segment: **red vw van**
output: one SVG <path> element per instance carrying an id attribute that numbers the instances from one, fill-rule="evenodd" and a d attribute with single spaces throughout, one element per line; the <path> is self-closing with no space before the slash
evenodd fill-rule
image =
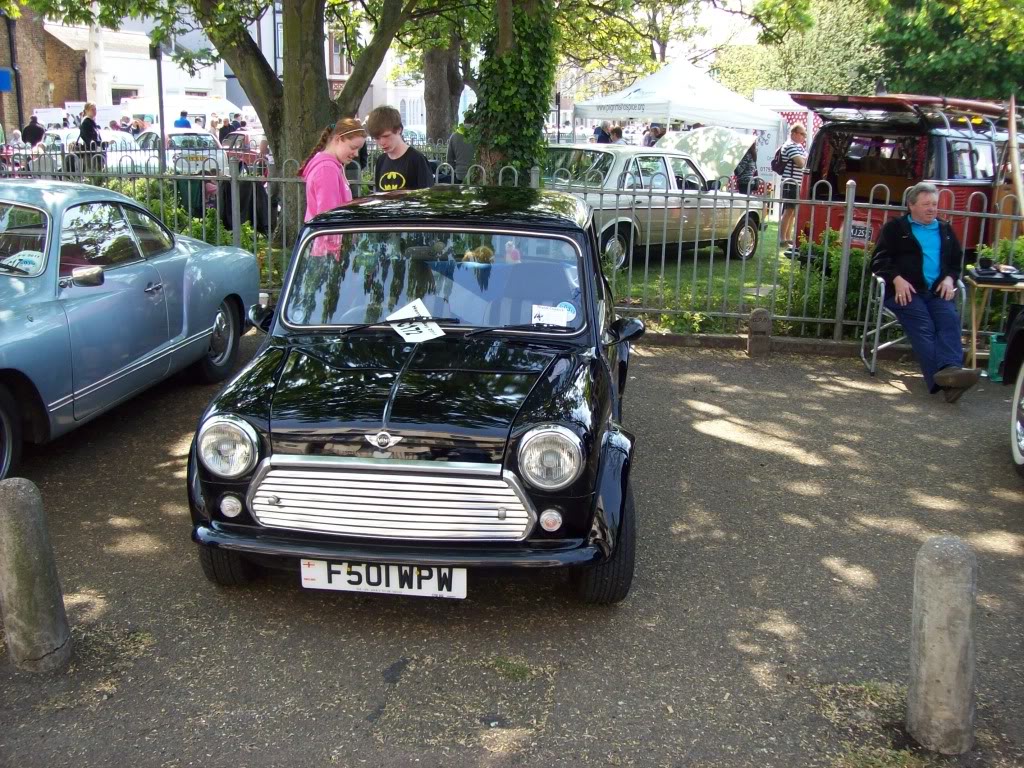
<path id="1" fill-rule="evenodd" d="M 869 205 L 901 205 L 906 190 L 919 181 L 929 181 L 939 188 L 941 210 L 1014 213 L 1012 203 L 1001 201 L 1013 191 L 1008 181 L 1007 131 L 1008 107 L 999 103 L 914 95 L 855 96 L 792 93 L 793 100 L 820 115 L 824 124 L 814 137 L 808 153 L 801 191 L 802 200 L 844 201 L 846 182 L 856 181 L 856 202 L 850 230 L 855 247 L 874 241 L 891 212 L 873 209 Z M 797 220 L 798 230 L 819 240 L 826 228 L 842 231 L 845 210 L 833 206 L 799 205 Z M 950 215 L 950 221 L 966 249 L 994 240 L 996 228 L 978 218 Z M 1018 146 L 1024 146 L 1020 138 L 1022 122 L 1018 112 Z M 1006 224 L 998 237 L 1013 236 Z"/>

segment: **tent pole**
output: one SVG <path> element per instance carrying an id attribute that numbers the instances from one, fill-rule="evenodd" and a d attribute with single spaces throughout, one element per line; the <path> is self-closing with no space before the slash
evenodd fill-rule
<path id="1" fill-rule="evenodd" d="M 576 130 L 577 112 L 576 105 L 574 100 L 573 114 L 572 123 L 572 143 L 576 144 Z"/>

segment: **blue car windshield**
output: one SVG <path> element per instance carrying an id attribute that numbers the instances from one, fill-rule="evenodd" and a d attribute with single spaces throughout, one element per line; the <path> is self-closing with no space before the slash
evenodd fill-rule
<path id="1" fill-rule="evenodd" d="M 30 276 L 39 274 L 44 267 L 47 236 L 47 220 L 45 214 L 37 209 L 0 201 L 0 264 L 7 268 L 0 268 L 0 280 L 10 275 L 21 276 Z"/>
<path id="2" fill-rule="evenodd" d="M 292 326 L 346 326 L 380 322 L 419 299 L 431 317 L 453 318 L 460 328 L 517 325 L 535 322 L 572 332 L 585 325 L 584 294 L 581 288 L 581 252 L 575 242 L 555 237 L 473 231 L 399 231 L 320 234 L 308 240 L 297 260 L 284 305 L 284 319 Z"/>

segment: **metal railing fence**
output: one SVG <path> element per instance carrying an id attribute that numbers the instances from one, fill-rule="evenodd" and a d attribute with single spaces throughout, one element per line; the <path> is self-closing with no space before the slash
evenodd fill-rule
<path id="1" fill-rule="evenodd" d="M 572 178 L 562 171 L 549 175 L 534 167 L 529 174 L 530 186 L 566 191 L 587 201 L 592 207 L 604 266 L 620 312 L 644 315 L 657 326 L 680 332 L 736 332 L 755 307 L 769 310 L 777 334 L 839 339 L 854 337 L 863 324 L 870 281 L 870 255 L 856 234 L 878 233 L 886 221 L 905 212 L 903 201 L 894 202 L 888 189 L 875 187 L 861 200 L 852 181 L 841 191 L 819 181 L 808 200 L 796 200 L 796 218 L 806 226 L 793 247 L 785 245 L 777 223 L 783 200 L 778 195 L 744 195 L 727 191 L 725 178 L 709 184 L 696 177 L 669 179 L 659 174 L 642 179 Z M 7 168 L 5 174 L 28 178 L 52 178 L 100 185 L 128 195 L 154 212 L 174 231 L 211 243 L 244 247 L 258 256 L 264 290 L 279 290 L 295 240 L 305 221 L 304 181 L 296 176 L 299 160 L 242 170 L 236 157 L 223 166 L 211 158 L 187 160 L 163 175 L 144 168 L 111 167 L 84 153 L 60 153 L 23 167 Z M 951 220 L 959 235 L 970 235 L 966 249 L 991 248 L 999 260 L 1024 264 L 1024 221 L 1016 212 L 1016 198 L 1006 195 L 994 211 L 979 191 L 958 207 L 952 195 L 940 195 L 940 215 Z M 491 176 L 480 166 L 471 166 L 465 184 L 520 185 L 520 172 L 507 166 Z M 985 308 L 982 330 L 997 332 L 1008 310 L 1006 294 Z M 349 179 L 356 197 L 373 191 L 367 171 L 352 172 Z M 441 179 L 453 169 L 442 160 L 436 170 Z"/>

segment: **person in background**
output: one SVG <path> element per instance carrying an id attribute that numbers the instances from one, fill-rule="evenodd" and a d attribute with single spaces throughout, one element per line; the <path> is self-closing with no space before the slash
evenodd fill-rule
<path id="1" fill-rule="evenodd" d="M 601 122 L 594 130 L 595 143 L 611 143 L 611 139 L 609 131 L 610 127 L 610 122 L 606 120 Z"/>
<path id="2" fill-rule="evenodd" d="M 453 167 L 454 183 L 461 184 L 465 179 L 469 169 L 473 162 L 476 151 L 476 145 L 468 140 L 466 136 L 467 130 L 475 124 L 475 111 L 470 109 L 465 112 L 463 121 L 450 136 L 448 143 L 446 155 L 446 162 Z"/>
<path id="3" fill-rule="evenodd" d="M 135 138 L 142 133 L 145 129 L 142 120 L 136 119 L 131 122 L 130 132 Z"/>
<path id="4" fill-rule="evenodd" d="M 28 124 L 23 128 L 21 133 L 23 141 L 33 146 L 42 140 L 45 130 L 43 126 L 39 124 L 37 115 L 32 115 Z"/>
<path id="5" fill-rule="evenodd" d="M 179 117 L 172 125 L 176 128 L 190 128 L 192 127 L 191 123 L 188 118 L 187 110 L 181 110 Z"/>
<path id="6" fill-rule="evenodd" d="M 796 207 L 799 195 L 802 172 L 806 162 L 806 151 L 804 146 L 807 137 L 806 128 L 798 123 L 792 126 L 789 139 L 781 149 L 781 159 L 785 165 L 781 181 L 782 212 L 779 229 L 784 247 L 794 246 Z"/>
<path id="7" fill-rule="evenodd" d="M 131 128 L 131 119 L 129 115 L 122 115 L 120 121 L 119 130 L 126 132 L 130 132 Z"/>
<path id="8" fill-rule="evenodd" d="M 211 119 L 209 128 L 208 132 L 219 140 L 220 120 L 215 117 Z"/>
<path id="9" fill-rule="evenodd" d="M 108 124 L 108 129 L 112 131 L 120 131 L 120 126 L 118 121 L 111 119 Z"/>
<path id="10" fill-rule="evenodd" d="M 102 142 L 97 125 L 95 121 L 96 111 L 96 105 L 91 102 L 87 102 L 83 110 L 83 118 L 80 124 L 80 141 L 84 148 L 91 151 L 99 148 Z"/>
<path id="11" fill-rule="evenodd" d="M 895 314 L 908 338 L 930 394 L 942 391 L 947 402 L 954 402 L 980 379 L 976 369 L 964 369 L 960 319 L 954 300 L 963 254 L 961 246 L 951 226 L 946 222 L 938 220 L 938 189 L 930 183 L 920 182 L 907 191 L 908 214 L 889 220 L 883 227 L 871 261 L 871 271 L 886 281 L 885 307 Z"/>
<path id="12" fill-rule="evenodd" d="M 649 130 L 644 134 L 643 141 L 643 146 L 648 147 L 653 147 L 661 136 L 664 134 L 664 128 L 658 123 L 651 123 Z"/>
<path id="13" fill-rule="evenodd" d="M 621 126 L 615 126 L 610 129 L 610 135 L 611 143 L 614 144 L 624 145 L 627 143 L 623 137 L 623 132 Z"/>
<path id="14" fill-rule="evenodd" d="M 344 172 L 344 166 L 357 157 L 360 148 L 366 141 L 366 131 L 360 121 L 354 118 L 343 118 L 323 131 L 316 145 L 297 173 L 305 182 L 307 203 L 305 217 L 307 222 L 317 215 L 350 202 L 353 196 Z"/>
<path id="15" fill-rule="evenodd" d="M 757 190 L 759 181 L 756 158 L 756 151 L 757 145 L 753 144 L 740 161 L 735 171 L 735 175 L 737 180 L 737 190 L 744 194 L 754 194 Z"/>
<path id="16" fill-rule="evenodd" d="M 428 188 L 434 185 L 434 177 L 426 158 L 418 151 L 406 143 L 403 136 L 403 126 L 399 110 L 389 106 L 382 106 L 374 109 L 367 118 L 367 133 L 376 140 L 384 154 L 375 161 L 374 178 L 377 191 L 389 191 Z"/>

